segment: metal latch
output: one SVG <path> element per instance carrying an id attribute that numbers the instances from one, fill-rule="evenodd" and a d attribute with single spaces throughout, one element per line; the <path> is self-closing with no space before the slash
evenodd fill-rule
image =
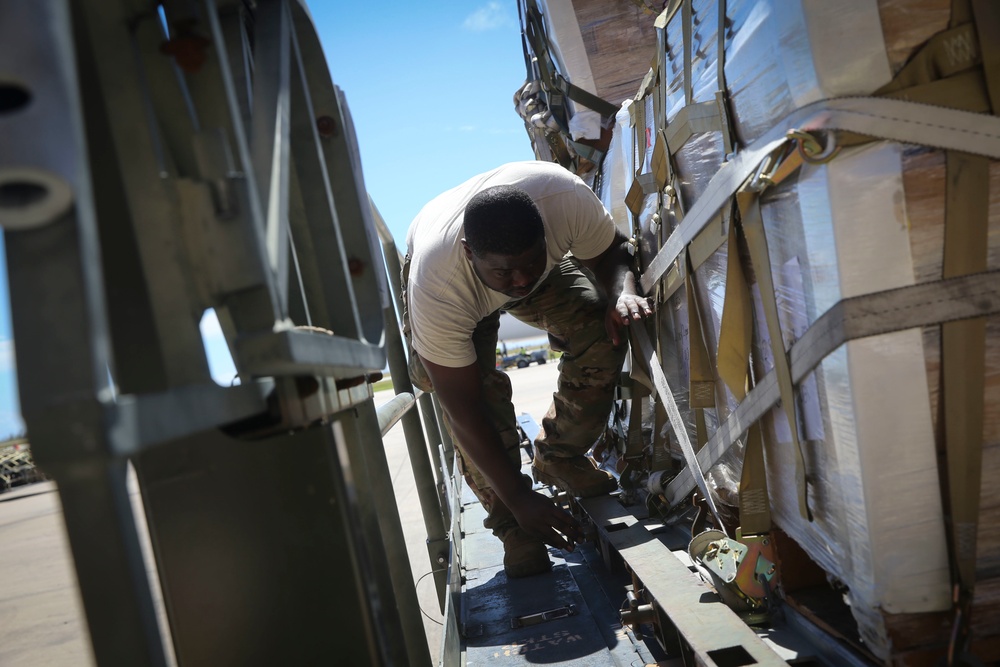
<path id="1" fill-rule="evenodd" d="M 527 615 L 511 618 L 511 628 L 514 629 L 540 624 L 548 621 L 576 615 L 577 611 L 575 605 L 567 605 L 562 607 Z"/>

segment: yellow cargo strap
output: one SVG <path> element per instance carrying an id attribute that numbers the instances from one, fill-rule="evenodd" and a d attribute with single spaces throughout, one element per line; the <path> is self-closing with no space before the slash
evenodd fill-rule
<path id="1" fill-rule="evenodd" d="M 987 97 L 977 89 L 983 80 L 981 72 L 970 71 L 982 62 L 979 43 L 974 25 L 967 23 L 941 32 L 930 38 L 895 76 L 892 81 L 881 88 L 874 94 L 928 103 L 938 103 L 971 111 L 984 111 L 983 103 L 979 102 Z M 934 93 L 936 82 L 960 75 L 962 84 L 949 92 L 959 94 L 953 98 L 938 98 Z M 975 99 L 962 99 L 968 95 Z"/>
<path id="2" fill-rule="evenodd" d="M 689 408 L 694 412 L 698 450 L 708 441 L 708 432 L 704 409 L 716 407 L 715 396 L 715 378 L 706 340 L 704 335 L 702 313 L 698 303 L 694 269 L 691 267 L 690 255 L 686 252 L 686 288 L 688 323 L 689 361 Z"/>
<path id="3" fill-rule="evenodd" d="M 848 341 L 903 330 L 1000 313 L 1000 268 L 989 271 L 882 291 L 840 300 L 818 318 L 790 349 L 791 378 L 794 383 L 800 382 L 826 357 Z M 698 454 L 699 470 L 707 470 L 717 462 L 751 425 L 763 417 L 781 398 L 776 371 L 772 371 L 759 379 L 743 401 L 715 431 L 707 444 Z M 696 488 L 692 473 L 684 469 L 664 488 L 664 498 L 671 506 L 681 502 Z"/>
<path id="4" fill-rule="evenodd" d="M 744 457 L 739 490 L 740 530 L 742 536 L 769 534 L 772 526 L 763 447 L 763 441 L 761 423 L 758 421 L 749 428 L 745 440 Z"/>
<path id="5" fill-rule="evenodd" d="M 715 378 L 711 360 L 703 331 L 701 310 L 698 303 L 695 285 L 695 275 L 686 252 L 687 277 L 685 282 L 687 302 L 689 351 L 689 404 L 692 409 L 715 408 Z"/>
<path id="6" fill-rule="evenodd" d="M 807 478 L 804 459 L 799 437 L 794 386 L 791 376 L 790 365 L 781 330 L 776 299 L 776 294 L 771 271 L 771 265 L 760 207 L 758 194 L 744 189 L 736 194 L 741 218 L 741 222 L 756 276 L 765 316 L 780 393 L 783 411 L 788 422 L 795 460 L 795 476 L 800 516 L 810 521 L 814 520 L 808 504 Z"/>
<path id="7" fill-rule="evenodd" d="M 975 318 L 941 324 L 941 399 L 948 486 L 944 497 L 956 604 L 952 640 L 948 653 L 949 663 L 968 646 L 971 608 L 976 575 L 976 548 L 979 514 L 983 434 L 985 367 L 985 318 Z M 1000 4 L 989 0 L 954 0 L 949 28 L 928 40 L 887 85 L 875 94 L 983 113 L 1000 114 Z M 989 190 L 989 159 L 950 149 L 946 153 L 946 194 L 943 279 L 980 273 L 987 268 Z"/>
<path id="8" fill-rule="evenodd" d="M 994 115 L 1000 115 L 1000 5 L 994 0 L 973 0 L 972 3 L 982 55 L 982 64 L 989 97 Z"/>
<path id="9" fill-rule="evenodd" d="M 683 0 L 669 0 L 665 5 L 663 10 L 657 17 L 653 25 L 658 29 L 663 30 L 676 13 L 681 7 Z"/>
<path id="10" fill-rule="evenodd" d="M 613 429 L 619 439 L 619 469 L 622 488 L 627 491 L 636 485 L 636 477 L 633 473 L 633 467 L 646 456 L 646 443 L 643 437 L 643 400 L 651 394 L 652 382 L 642 365 L 636 351 L 632 350 L 630 369 L 627 375 L 629 381 L 624 381 L 624 373 L 622 386 L 627 388 L 627 392 L 623 393 L 622 397 L 627 399 L 627 415 L 628 424 L 623 428 L 618 425 Z M 642 322 L 642 326 L 649 326 L 650 322 Z"/>
<path id="11" fill-rule="evenodd" d="M 956 610 L 956 627 L 960 629 L 960 651 L 967 638 L 972 599 L 976 576 L 976 551 L 980 498 L 984 411 L 985 338 L 986 322 L 984 318 L 976 318 L 942 324 L 942 393 L 948 488 L 945 506 L 951 519 L 949 523 L 953 570 L 957 588 L 959 604 Z M 989 188 L 989 159 L 952 151 L 946 153 L 946 197 L 943 277 L 948 278 L 983 272 L 987 267 Z"/>
<path id="12" fill-rule="evenodd" d="M 671 180 L 671 175 L 666 138 L 662 129 L 658 129 L 656 135 L 652 157 L 652 166 L 654 178 L 660 192 L 662 193 Z"/>
<path id="13" fill-rule="evenodd" d="M 630 121 L 634 129 L 631 150 L 635 168 L 633 180 L 625 197 L 626 206 L 632 212 L 634 233 L 637 237 L 642 233 L 636 217 L 641 213 L 646 195 L 659 192 L 655 173 L 643 173 L 646 147 L 646 130 L 647 118 L 644 99 L 640 98 L 632 103 L 629 107 Z"/>
<path id="14" fill-rule="evenodd" d="M 731 222 L 728 236 L 726 284 L 718 345 L 717 360 L 719 374 L 739 403 L 746 397 L 748 369 L 752 342 L 752 305 L 749 288 L 740 260 L 736 226 Z"/>
<path id="15" fill-rule="evenodd" d="M 640 277 L 640 287 L 644 293 L 649 293 L 658 280 L 666 273 L 687 244 L 710 222 L 738 189 L 760 168 L 762 161 L 787 142 L 786 134 L 789 128 L 808 128 L 810 132 L 835 129 L 877 138 L 945 149 L 951 149 L 1000 159 L 1000 118 L 894 99 L 857 97 L 818 101 L 790 113 L 748 147 L 736 154 L 724 164 L 710 181 L 701 195 L 686 212 L 684 220 L 671 234 Z"/>

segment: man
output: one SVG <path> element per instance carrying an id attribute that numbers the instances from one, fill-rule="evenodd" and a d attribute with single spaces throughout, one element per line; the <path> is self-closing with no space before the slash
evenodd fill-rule
<path id="1" fill-rule="evenodd" d="M 402 278 L 404 294 L 404 332 L 411 346 L 410 369 L 412 383 L 426 391 L 436 391 L 458 448 L 464 476 L 489 514 L 483 524 L 504 542 L 504 568 L 509 577 L 534 575 L 551 568 L 545 543 L 571 551 L 583 536 L 577 521 L 546 496 L 535 492 L 520 472 L 520 453 L 509 378 L 494 367 L 500 310 L 547 331 L 554 348 L 562 350 L 558 388 L 535 443 L 534 478 L 577 496 L 587 497 L 610 492 L 617 486 L 613 475 L 598 469 L 586 454 L 604 430 L 626 349 L 620 327 L 652 314 L 648 301 L 637 295 L 626 239 L 616 228 L 610 214 L 583 181 L 558 165 L 536 161 L 507 164 L 478 176 L 430 201 L 411 224 Z"/>

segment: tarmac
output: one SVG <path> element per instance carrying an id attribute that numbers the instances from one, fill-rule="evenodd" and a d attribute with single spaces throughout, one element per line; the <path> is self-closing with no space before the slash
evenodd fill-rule
<path id="1" fill-rule="evenodd" d="M 62 511 L 54 482 L 41 482 L 16 488 L 0 495 L 0 664 L 4 667 L 73 667 L 94 664 L 71 558 L 62 522 Z M 442 638 L 442 616 L 431 576 L 427 576 L 431 569 L 425 545 L 426 535 L 401 426 L 397 424 L 383 439 L 392 476 L 414 582 L 421 607 L 431 663 L 437 665 Z M 514 388 L 515 414 L 527 413 L 538 423 L 550 405 L 558 374 L 556 362 L 508 371 Z M 377 406 L 392 398 L 391 390 L 375 394 Z M 131 493 L 139 494 L 133 478 Z"/>

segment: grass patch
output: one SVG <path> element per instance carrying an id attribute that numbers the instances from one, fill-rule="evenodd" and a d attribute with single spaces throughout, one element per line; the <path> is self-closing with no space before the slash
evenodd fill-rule
<path id="1" fill-rule="evenodd" d="M 391 377 L 387 377 L 380 380 L 373 384 L 373 392 L 377 392 L 393 388 Z"/>

